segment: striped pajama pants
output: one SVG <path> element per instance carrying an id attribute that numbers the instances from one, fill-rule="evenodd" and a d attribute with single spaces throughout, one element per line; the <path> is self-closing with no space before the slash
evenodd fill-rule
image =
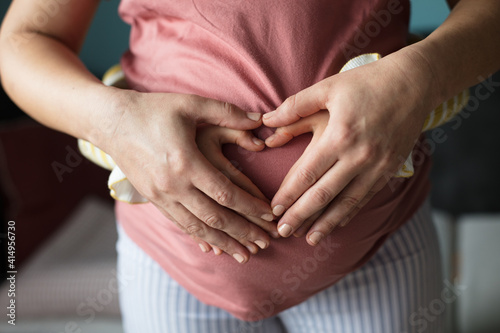
<path id="1" fill-rule="evenodd" d="M 200 302 L 166 274 L 164 270 L 130 239 L 119 226 L 118 271 L 127 280 L 120 284 L 120 302 L 125 333 L 145 332 L 152 333 L 333 333 L 405 333 L 415 332 L 444 333 L 444 328 L 446 304 L 441 300 L 445 287 L 441 278 L 441 269 L 438 242 L 431 218 L 429 202 L 426 202 L 411 219 L 386 241 L 369 262 L 359 269 L 349 274 L 333 286 L 315 295 L 306 301 L 275 316 L 259 322 L 247 322 L 237 319 L 225 311 Z"/>

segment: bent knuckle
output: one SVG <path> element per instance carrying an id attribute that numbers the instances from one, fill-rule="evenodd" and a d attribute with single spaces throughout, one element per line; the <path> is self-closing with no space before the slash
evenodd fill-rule
<path id="1" fill-rule="evenodd" d="M 158 196 L 162 193 L 166 194 L 171 193 L 174 187 L 172 183 L 173 183 L 170 177 L 165 177 L 157 175 L 154 180 L 153 180 L 156 187 L 157 191 L 155 191 Z"/>
<path id="2" fill-rule="evenodd" d="M 245 202 L 245 204 L 240 207 L 237 208 L 238 212 L 245 215 L 254 217 L 258 217 L 262 215 L 262 212 L 258 204 L 251 204 L 247 202 Z"/>
<path id="3" fill-rule="evenodd" d="M 322 227 L 324 235 L 325 234 L 329 234 L 332 230 L 336 228 L 340 222 L 332 219 L 328 219 L 328 220 L 323 221 Z"/>
<path id="4" fill-rule="evenodd" d="M 310 186 L 314 184 L 316 182 L 317 178 L 315 174 L 310 170 L 306 168 L 302 168 L 298 169 L 298 178 L 299 182 L 305 185 Z"/>
<path id="5" fill-rule="evenodd" d="M 220 122 L 218 124 L 219 126 L 226 127 L 228 123 L 228 120 L 233 118 L 236 114 L 236 110 L 234 105 L 228 102 L 221 102 L 221 104 L 222 114 L 220 118 Z"/>
<path id="6" fill-rule="evenodd" d="M 297 103 L 297 95 L 293 95 L 289 97 L 288 97 L 283 104 L 283 105 L 285 108 L 286 109 L 293 109 Z"/>
<path id="7" fill-rule="evenodd" d="M 191 163 L 190 159 L 187 156 L 182 150 L 175 150 L 167 155 L 166 159 L 167 165 L 166 169 L 172 176 L 181 175 L 185 175 L 187 171 L 190 167 Z"/>
<path id="8" fill-rule="evenodd" d="M 378 147 L 373 144 L 367 144 L 360 148 L 359 156 L 359 160 L 358 161 L 363 164 L 369 163 L 370 162 L 374 160 L 377 156 L 379 152 L 379 151 Z"/>
<path id="9" fill-rule="evenodd" d="M 202 238 L 205 233 L 203 228 L 202 228 L 200 224 L 196 223 L 193 223 L 186 225 L 184 228 L 187 234 L 191 235 L 192 236 L 196 236 Z"/>
<path id="10" fill-rule="evenodd" d="M 346 147 L 350 146 L 354 143 L 355 139 L 356 136 L 354 132 L 350 127 L 345 125 L 340 124 L 335 127 L 335 132 L 332 136 L 332 144 L 335 146 L 342 147 Z"/>
<path id="11" fill-rule="evenodd" d="M 355 207 L 360 203 L 360 199 L 356 197 L 349 195 L 341 195 L 340 197 L 339 195 L 339 200 L 342 205 L 348 209 L 354 208 Z"/>
<path id="12" fill-rule="evenodd" d="M 315 204 L 323 206 L 327 205 L 332 199 L 332 194 L 327 189 L 322 187 L 318 187 L 318 188 L 313 189 L 311 193 L 311 197 Z"/>
<path id="13" fill-rule="evenodd" d="M 168 191 L 164 191 L 160 188 L 154 189 L 150 187 L 143 189 L 141 189 L 140 193 L 146 198 L 150 201 L 154 203 L 158 203 L 163 201 L 163 195 L 168 194 Z"/>
<path id="14" fill-rule="evenodd" d="M 219 204 L 226 207 L 231 207 L 234 203 L 234 197 L 231 193 L 226 190 L 220 190 L 215 193 L 214 198 L 218 204 Z"/>
<path id="15" fill-rule="evenodd" d="M 207 225 L 215 229 L 221 229 L 224 227 L 224 223 L 220 217 L 215 214 L 212 214 L 205 216 L 204 221 Z"/>
<path id="16" fill-rule="evenodd" d="M 140 187 L 136 187 L 142 195 L 148 199 L 153 202 L 161 202 L 165 200 L 165 198 L 170 197 L 175 193 L 174 186 L 168 176 L 157 174 L 152 175 L 147 184 L 141 185 Z"/>
<path id="17" fill-rule="evenodd" d="M 223 252 L 230 253 L 232 249 L 231 248 L 231 242 L 229 241 L 229 237 L 224 237 L 217 240 L 214 245 L 221 249 Z"/>
<path id="18" fill-rule="evenodd" d="M 234 236 L 238 239 L 241 240 L 248 240 L 251 234 L 251 231 L 249 227 L 242 227 L 238 229 L 237 234 L 236 232 Z"/>

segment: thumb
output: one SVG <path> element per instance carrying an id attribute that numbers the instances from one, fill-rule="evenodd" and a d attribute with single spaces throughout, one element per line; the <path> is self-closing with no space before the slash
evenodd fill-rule
<path id="1" fill-rule="evenodd" d="M 265 142 L 268 147 L 272 148 L 279 147 L 285 144 L 295 137 L 305 133 L 313 131 L 313 125 L 310 117 L 306 117 L 295 122 L 290 125 L 285 126 L 277 128 L 273 135 L 268 137 Z"/>
<path id="2" fill-rule="evenodd" d="M 234 105 L 233 104 L 199 96 L 193 95 L 188 106 L 184 109 L 185 113 L 189 114 L 198 124 L 202 123 L 206 123 L 223 127 L 241 130 L 255 129 L 261 125 L 261 113 L 257 112 L 246 112 Z"/>
<path id="3" fill-rule="evenodd" d="M 268 147 L 272 148 L 281 146 L 288 142 L 295 137 L 308 132 L 313 132 L 315 137 L 323 132 L 324 128 L 328 122 L 329 116 L 328 111 L 322 110 L 308 117 L 302 118 L 295 122 L 289 125 L 277 128 L 274 134 L 267 138 L 265 142 Z"/>
<path id="4" fill-rule="evenodd" d="M 263 122 L 265 126 L 272 127 L 279 127 L 288 125 L 302 118 L 313 114 L 322 109 L 326 109 L 325 103 L 326 87 L 324 80 L 316 84 L 305 89 L 296 94 L 289 97 L 274 111 L 267 113 L 263 115 Z"/>

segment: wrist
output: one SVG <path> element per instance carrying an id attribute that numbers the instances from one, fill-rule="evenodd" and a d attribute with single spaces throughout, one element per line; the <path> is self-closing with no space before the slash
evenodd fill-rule
<path id="1" fill-rule="evenodd" d="M 446 99 L 448 94 L 446 90 L 446 86 L 443 82 L 442 73 L 439 66 L 429 54 L 423 48 L 422 42 L 418 42 L 387 56 L 387 58 L 392 60 L 399 69 L 408 91 L 411 92 L 411 99 L 406 101 L 412 103 L 416 106 L 415 111 L 420 112 L 423 120 L 427 117 L 431 111 Z"/>
<path id="2" fill-rule="evenodd" d="M 96 108 L 94 108 L 87 119 L 87 125 L 84 133 L 81 137 L 108 153 L 109 145 L 113 138 L 120 120 L 126 110 L 133 102 L 138 92 L 131 90 L 121 89 L 110 86 L 101 85 L 95 88 L 93 96 L 96 96 Z"/>

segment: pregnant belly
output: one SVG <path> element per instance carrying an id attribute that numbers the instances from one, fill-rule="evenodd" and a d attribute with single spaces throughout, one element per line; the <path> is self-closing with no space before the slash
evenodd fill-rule
<path id="1" fill-rule="evenodd" d="M 378 207 L 372 207 L 368 220 L 373 223 L 367 223 L 367 215 L 362 213 L 352 225 L 334 232 L 316 247 L 308 246 L 304 237 L 273 240 L 270 247 L 254 256 L 244 265 L 238 265 L 230 256 L 212 257 L 206 267 L 214 264 L 217 269 L 217 281 L 213 287 L 220 288 L 217 295 L 225 298 L 224 308 L 239 318 L 252 321 L 267 317 L 303 301 L 317 292 L 330 286 L 364 262 L 369 254 L 388 234 L 385 223 L 387 218 L 376 218 L 388 213 L 386 204 Z M 234 145 L 226 145 L 223 150 L 226 157 L 254 182 L 269 199 L 273 197 L 289 170 L 301 155 L 311 140 L 312 134 L 306 134 L 296 138 L 284 147 L 269 149 L 259 152 L 249 152 Z"/>
<path id="2" fill-rule="evenodd" d="M 346 227 L 336 229 L 315 247 L 308 245 L 304 238 L 291 237 L 272 240 L 268 248 L 251 257 L 248 263 L 242 265 L 226 254 L 219 256 L 201 253 L 196 243 L 173 223 L 169 221 L 151 204 L 137 205 L 118 204 L 117 217 L 129 235 L 142 247 L 179 283 L 202 302 L 219 307 L 244 320 L 255 321 L 271 316 L 303 301 L 318 292 L 330 286 L 365 263 L 388 236 L 411 216 L 407 216 L 418 203 L 410 201 L 403 202 L 407 187 L 412 185 L 405 180 L 393 188 L 387 187 L 378 193 L 356 216 Z M 246 151 L 234 145 L 226 145 L 223 150 L 227 158 L 231 161 L 260 188 L 263 193 L 271 199 L 289 170 L 301 155 L 311 139 L 311 135 L 307 134 L 296 138 L 282 148 L 267 149 L 256 153 Z M 425 193 L 425 189 L 417 187 L 417 191 Z"/>
<path id="3" fill-rule="evenodd" d="M 263 194 L 271 200 L 275 193 L 276 193 L 289 170 L 300 157 L 312 138 L 312 134 L 308 133 L 295 138 L 283 147 L 275 148 L 266 148 L 262 151 L 258 152 L 252 152 L 235 145 L 224 145 L 223 152 L 226 157 L 261 190 Z M 264 128 L 257 131 L 256 136 L 264 140 L 270 133 L 270 129 Z"/>

